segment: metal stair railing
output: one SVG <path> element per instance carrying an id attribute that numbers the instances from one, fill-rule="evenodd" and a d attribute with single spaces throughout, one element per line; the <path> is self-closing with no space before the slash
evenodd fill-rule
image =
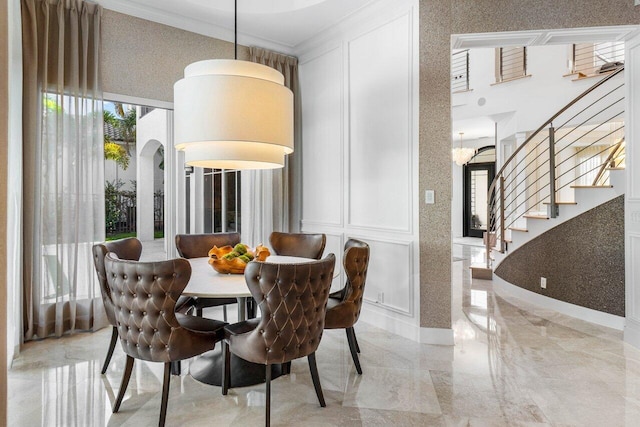
<path id="1" fill-rule="evenodd" d="M 486 245 L 486 268 L 491 269 L 491 250 L 505 253 L 509 228 L 516 228 L 525 214 L 544 211 L 546 205 L 546 216 L 553 219 L 559 215 L 559 201 L 569 202 L 575 186 L 599 186 L 608 183 L 610 166 L 621 167 L 624 163 L 624 82 L 617 78 L 624 70 L 623 66 L 593 85 L 562 108 L 536 130 L 515 150 L 498 171 L 488 190 Z"/>

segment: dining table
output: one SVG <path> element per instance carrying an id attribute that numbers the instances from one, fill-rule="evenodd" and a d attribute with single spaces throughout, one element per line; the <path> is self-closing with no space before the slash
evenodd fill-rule
<path id="1" fill-rule="evenodd" d="M 251 318 L 255 315 L 255 309 L 250 308 L 254 306 L 250 304 L 247 312 L 248 302 L 253 304 L 253 299 L 245 281 L 244 274 L 223 274 L 216 272 L 209 263 L 209 257 L 188 259 L 192 270 L 190 279 L 182 294 L 185 296 L 207 298 L 236 298 L 238 302 L 238 322 L 246 320 L 248 313 Z M 190 364 L 189 371 L 191 376 L 200 382 L 221 387 L 222 381 L 223 358 L 220 344 L 213 350 L 205 353 L 198 357 Z M 230 365 L 231 371 L 231 387 L 241 387 L 258 384 L 265 381 L 265 369 L 264 365 L 253 363 L 236 356 L 232 352 Z M 272 255 L 267 258 L 265 262 L 287 264 L 291 264 L 311 262 L 316 260 L 308 258 Z M 272 379 L 279 377 L 283 374 L 282 365 L 274 364 L 272 368 Z"/>

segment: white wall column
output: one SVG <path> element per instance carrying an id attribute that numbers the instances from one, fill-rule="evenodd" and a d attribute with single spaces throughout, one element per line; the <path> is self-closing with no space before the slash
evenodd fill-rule
<path id="1" fill-rule="evenodd" d="M 178 165 L 177 152 L 174 148 L 173 140 L 174 136 L 173 115 L 173 111 L 166 111 L 166 130 L 167 140 L 165 144 L 164 157 L 164 237 L 165 249 L 168 259 L 174 258 L 178 256 L 174 241 L 174 237 L 177 233 L 177 213 L 179 204 L 177 200 L 179 187 L 175 184 L 178 179 L 178 171 L 183 168 Z"/>
<path id="2" fill-rule="evenodd" d="M 165 197 L 165 216 L 170 213 L 167 209 L 166 200 L 174 197 L 168 192 L 171 179 L 166 171 L 171 171 L 171 162 L 168 147 L 173 151 L 173 112 L 162 108 L 157 108 L 140 117 L 138 112 L 138 119 L 136 137 L 137 165 L 136 178 L 137 208 L 136 223 L 137 237 L 142 241 L 152 241 L 154 237 L 154 172 L 157 167 L 154 163 L 155 154 L 159 147 L 165 146 L 165 183 L 164 187 Z"/>
<path id="3" fill-rule="evenodd" d="M 203 201 L 204 181 L 204 169 L 202 168 L 196 167 L 191 175 L 190 196 L 190 234 L 197 234 L 204 233 L 204 205 Z"/>
<path id="4" fill-rule="evenodd" d="M 138 153 L 136 196 L 137 206 L 136 222 L 137 238 L 142 241 L 153 241 L 154 237 L 154 165 L 153 161 L 155 152 L 161 144 L 157 141 L 149 141 L 142 146 Z M 140 148 L 140 143 L 136 145 Z"/>
<path id="5" fill-rule="evenodd" d="M 625 135 L 626 141 L 626 170 L 625 223 L 625 266 L 626 322 L 624 332 L 624 340 L 640 349 L 640 264 L 638 260 L 640 256 L 640 118 L 640 48 L 640 35 L 626 42 L 625 63 L 625 82 L 627 90 L 626 99 Z"/>
<path id="6" fill-rule="evenodd" d="M 168 146 L 167 150 L 171 150 L 174 153 L 176 162 L 172 171 L 175 177 L 174 183 L 175 199 L 175 206 L 173 207 L 175 216 L 175 234 L 184 234 L 188 232 L 186 229 L 186 173 L 184 167 L 184 152 L 175 150 L 172 144 Z"/>

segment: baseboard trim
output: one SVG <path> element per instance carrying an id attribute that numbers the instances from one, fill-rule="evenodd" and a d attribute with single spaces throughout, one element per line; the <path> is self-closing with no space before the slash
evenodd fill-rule
<path id="1" fill-rule="evenodd" d="M 494 274 L 493 282 L 494 286 L 494 290 L 508 294 L 546 309 L 551 309 L 563 314 L 582 320 L 621 331 L 625 329 L 625 318 L 591 309 L 562 301 L 532 292 L 514 285 Z M 637 338 L 640 339 L 640 333 Z"/>
<path id="2" fill-rule="evenodd" d="M 375 310 L 364 304 L 363 305 L 360 316 L 360 320 L 379 328 L 414 341 L 420 342 L 420 332 L 418 326 L 398 318 L 390 316 L 382 312 L 383 309 Z M 415 319 L 411 318 L 409 319 L 413 321 Z"/>
<path id="3" fill-rule="evenodd" d="M 626 323 L 624 329 L 624 341 L 633 346 L 640 349 L 640 322 L 630 318 L 626 318 Z"/>
<path id="4" fill-rule="evenodd" d="M 452 346 L 454 345 L 454 336 L 453 329 L 449 328 L 426 328 L 422 327 L 420 330 L 420 342 L 426 344 Z"/>

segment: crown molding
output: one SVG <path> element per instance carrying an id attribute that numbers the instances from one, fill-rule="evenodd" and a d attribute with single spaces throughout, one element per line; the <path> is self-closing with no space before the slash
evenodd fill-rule
<path id="1" fill-rule="evenodd" d="M 418 0 L 375 0 L 364 5 L 341 19 L 335 23 L 325 28 L 314 35 L 297 44 L 293 48 L 294 52 L 302 62 L 304 56 L 308 56 L 309 52 L 342 38 L 349 34 L 354 32 L 354 27 L 360 33 L 363 26 L 367 26 L 372 27 L 380 25 L 380 21 L 388 22 L 389 16 L 401 14 L 407 11 L 408 8 L 415 7 L 417 11 L 418 4 Z"/>
<path id="2" fill-rule="evenodd" d="M 233 30 L 214 25 L 200 20 L 187 17 L 124 0 L 96 0 L 103 8 L 149 21 L 169 26 L 213 38 L 234 43 L 234 34 Z M 294 54 L 293 46 L 258 37 L 249 33 L 238 31 L 238 44 L 246 46 L 256 46 L 288 54 Z"/>
<path id="3" fill-rule="evenodd" d="M 590 42 L 617 41 L 629 39 L 640 32 L 640 26 L 629 25 L 625 26 L 591 27 L 570 29 L 548 30 L 501 32 L 493 33 L 457 34 L 452 36 L 452 49 L 483 48 L 491 48 L 509 46 L 531 46 L 567 44 Z"/>

